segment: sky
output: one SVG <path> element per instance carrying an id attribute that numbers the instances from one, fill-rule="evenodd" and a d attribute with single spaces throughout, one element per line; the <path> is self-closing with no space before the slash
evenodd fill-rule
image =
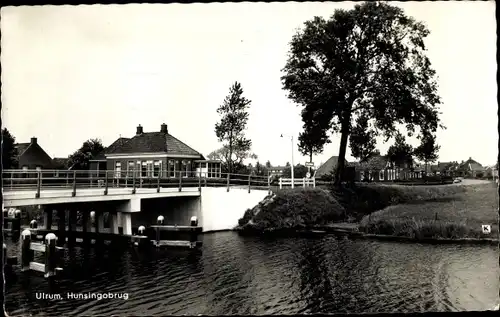
<path id="1" fill-rule="evenodd" d="M 283 165 L 294 157 L 294 164 L 303 163 L 309 159 L 301 155 L 296 146 L 298 134 L 302 131 L 301 108 L 288 98 L 280 79 L 292 37 L 304 22 L 318 15 L 328 19 L 337 8 L 352 9 L 354 2 L 319 2 L 299 3 L 272 3 L 153 4 L 1 7 L 2 124 L 16 137 L 16 142 L 29 142 L 34 135 L 50 157 L 66 157 L 80 147 L 85 140 L 98 137 L 106 147 L 119 137 L 132 137 L 140 123 L 146 132 L 159 131 L 162 123 L 166 123 L 171 134 L 205 155 L 222 146 L 215 137 L 214 127 L 219 118 L 216 110 L 228 94 L 230 86 L 236 81 L 242 84 L 245 97 L 251 100 L 246 134 L 253 142 L 252 150 L 262 163 L 268 160 L 274 165 Z M 426 41 L 428 56 L 438 76 L 439 93 L 442 98 L 441 119 L 447 129 L 438 131 L 439 161 L 462 161 L 471 157 L 484 165 L 495 164 L 498 153 L 498 124 L 495 2 L 472 2 L 390 2 L 401 7 L 409 15 L 425 23 L 431 32 Z M 333 155 L 338 155 L 340 135 L 331 135 L 332 143 L 326 146 L 322 154 L 314 155 L 313 160 L 317 166 Z M 391 143 L 378 140 L 378 149 L 384 154 Z M 355 161 L 347 149 L 347 161 Z M 419 145 L 415 140 L 409 140 L 412 145 Z M 292 151 L 291 135 L 294 139 Z"/>

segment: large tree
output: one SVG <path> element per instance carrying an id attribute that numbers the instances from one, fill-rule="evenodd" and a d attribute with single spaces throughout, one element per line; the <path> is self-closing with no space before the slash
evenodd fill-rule
<path id="1" fill-rule="evenodd" d="M 247 139 L 244 132 L 247 124 L 249 115 L 247 111 L 251 102 L 243 96 L 243 90 L 240 83 L 236 82 L 230 87 L 229 95 L 225 99 L 222 105 L 217 110 L 218 114 L 221 115 L 220 122 L 216 123 L 215 128 L 215 132 L 219 142 L 223 142 L 224 148 L 228 151 L 227 156 L 228 170 L 231 174 L 233 170 L 233 166 L 238 157 L 239 156 L 250 156 L 250 149 L 252 144 L 251 140 Z"/>
<path id="2" fill-rule="evenodd" d="M 85 170 L 89 169 L 89 160 L 104 150 L 104 148 L 100 139 L 89 139 L 83 143 L 83 144 L 79 149 L 69 156 L 68 163 L 68 167 L 72 167 L 75 170 Z"/>
<path id="3" fill-rule="evenodd" d="M 435 77 L 435 73 L 427 56 L 424 40 L 430 32 L 423 24 L 408 16 L 399 8 L 382 2 L 367 2 L 357 5 L 351 10 L 336 10 L 328 21 L 318 16 L 305 23 L 305 27 L 294 35 L 290 43 L 290 53 L 284 69 L 283 84 L 291 99 L 304 108 L 304 112 L 311 112 L 313 117 L 323 119 L 317 122 L 318 131 L 330 131 L 341 135 L 335 182 L 337 186 L 341 182 L 349 135 L 358 128 L 367 131 L 374 136 L 384 135 L 389 140 L 397 130 L 398 124 L 405 124 L 409 135 L 415 133 L 417 128 L 422 132 L 435 131 L 441 126 L 438 114 L 439 99 Z M 356 121 L 358 117 L 370 118 L 367 127 L 362 127 L 363 121 Z"/>
<path id="4" fill-rule="evenodd" d="M 440 147 L 436 141 L 436 136 L 433 134 L 425 134 L 421 139 L 421 143 L 414 151 L 415 156 L 420 160 L 424 162 L 425 167 L 425 171 L 427 174 L 428 164 L 434 162 L 439 158 L 438 154 Z"/>
<path id="5" fill-rule="evenodd" d="M 2 169 L 14 169 L 18 167 L 18 152 L 15 146 L 15 138 L 6 127 L 2 131 Z"/>

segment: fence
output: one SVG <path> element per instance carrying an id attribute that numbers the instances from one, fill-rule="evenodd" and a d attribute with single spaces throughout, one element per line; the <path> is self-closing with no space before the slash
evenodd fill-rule
<path id="1" fill-rule="evenodd" d="M 293 187 L 298 186 L 307 187 L 311 187 L 315 188 L 316 186 L 316 182 L 315 178 L 304 178 L 298 179 L 296 178 L 292 180 L 291 178 L 280 178 L 279 181 L 279 187 L 281 190 L 283 186 L 292 186 L 293 183 Z"/>

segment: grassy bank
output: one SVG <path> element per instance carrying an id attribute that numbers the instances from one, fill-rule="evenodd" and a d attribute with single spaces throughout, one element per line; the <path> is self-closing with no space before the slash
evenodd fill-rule
<path id="1" fill-rule="evenodd" d="M 253 208 L 246 211 L 243 217 L 239 221 L 239 225 L 236 229 L 242 231 L 273 231 L 312 228 L 335 222 L 350 221 L 359 221 L 366 215 L 389 206 L 405 203 L 435 201 L 448 198 L 465 191 L 464 186 L 420 186 L 416 187 L 375 184 L 357 184 L 352 186 L 337 188 L 298 188 L 279 191 L 274 196 L 270 196 Z"/>
<path id="2" fill-rule="evenodd" d="M 498 224 L 498 189 L 494 183 L 478 185 L 462 186 L 464 192 L 456 193 L 446 200 L 421 203 L 400 204 L 388 207 L 363 217 L 360 223 L 360 231 L 367 233 L 411 237 L 419 239 L 440 238 L 447 239 L 470 238 L 498 238 L 499 231 Z M 482 224 L 491 225 L 491 233 L 487 235 L 482 233 Z"/>

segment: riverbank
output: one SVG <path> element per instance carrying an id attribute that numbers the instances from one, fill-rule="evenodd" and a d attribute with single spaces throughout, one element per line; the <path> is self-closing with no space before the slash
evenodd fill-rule
<path id="1" fill-rule="evenodd" d="M 423 204 L 400 204 L 388 207 L 365 216 L 360 222 L 359 231 L 370 234 L 381 234 L 420 239 L 460 239 L 464 238 L 475 239 L 498 239 L 499 235 L 498 218 L 498 187 L 494 183 L 462 186 L 466 191 L 456 194 L 446 200 L 430 202 Z M 492 231 L 487 234 L 483 233 L 482 225 L 489 225 Z"/>
<path id="2" fill-rule="evenodd" d="M 413 241 L 439 240 L 474 239 L 493 239 L 493 244 L 498 235 L 496 187 L 494 183 L 467 185 L 420 186 L 416 187 L 375 184 L 359 184 L 338 189 L 300 188 L 285 190 L 267 198 L 252 209 L 247 210 L 235 229 L 242 234 L 263 234 L 286 235 L 296 231 L 314 231 L 333 223 L 344 222 L 359 223 L 358 229 L 360 234 L 371 236 L 395 237 Z M 491 234 L 483 234 L 481 225 L 488 223 L 491 227 Z"/>

